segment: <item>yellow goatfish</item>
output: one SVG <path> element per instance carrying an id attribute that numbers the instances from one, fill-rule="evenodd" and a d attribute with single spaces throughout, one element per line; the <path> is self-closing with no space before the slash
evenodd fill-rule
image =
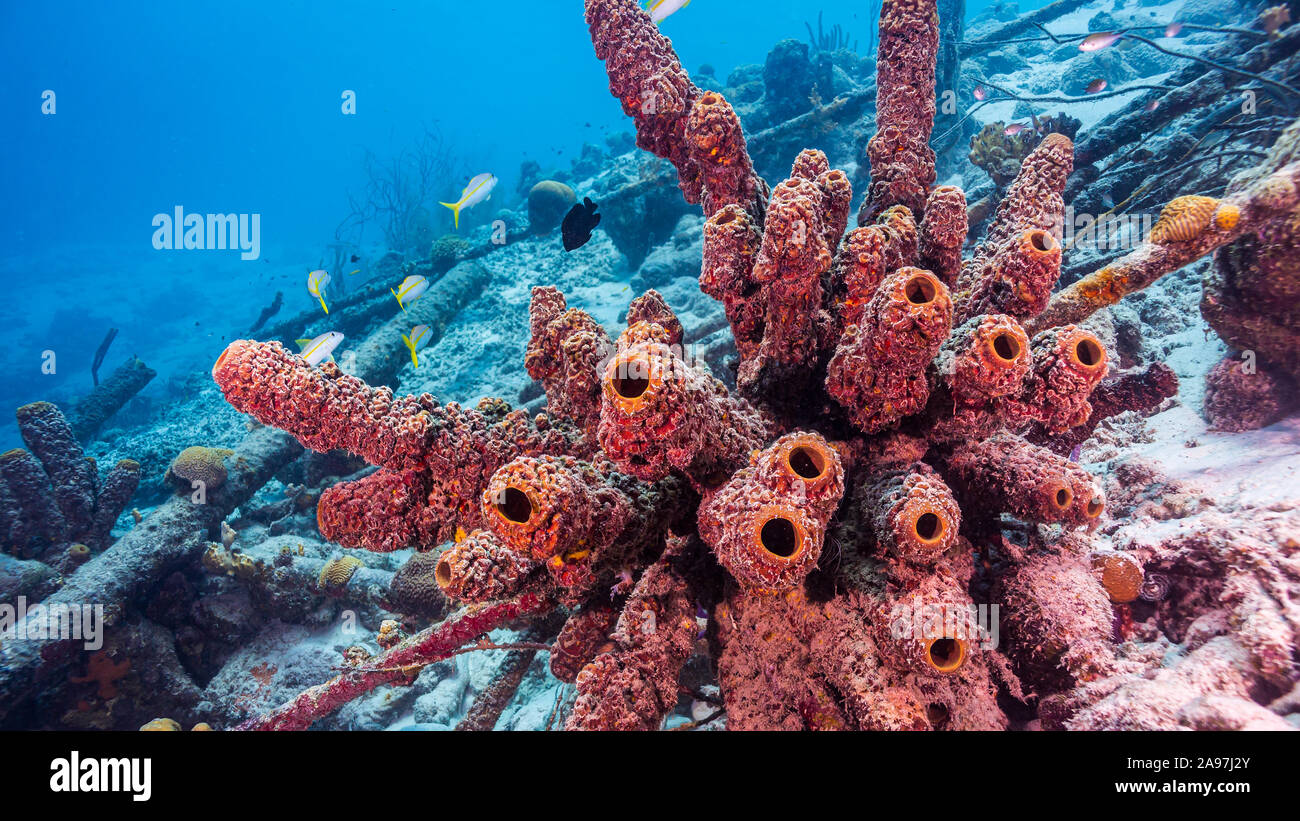
<path id="1" fill-rule="evenodd" d="M 307 287 L 311 295 L 317 298 L 326 314 L 330 313 L 323 295 L 326 287 L 330 281 L 330 275 L 326 270 L 322 269 L 308 271 Z"/>
<path id="2" fill-rule="evenodd" d="M 410 336 L 403 334 L 401 338 L 409 349 L 413 365 L 418 368 L 419 364 L 417 354 L 417 350 L 429 341 L 430 333 L 429 325 L 421 324 L 411 329 Z"/>
<path id="3" fill-rule="evenodd" d="M 679 10 L 689 5 L 691 0 L 651 0 L 646 9 L 649 13 L 653 22 L 657 24 Z"/>
<path id="4" fill-rule="evenodd" d="M 497 183 L 497 178 L 490 173 L 484 172 L 473 177 L 465 187 L 459 200 L 454 203 L 442 202 L 438 203 L 452 210 L 454 217 L 454 223 L 457 230 L 460 211 L 471 207 L 490 198 L 491 192 Z"/>
<path id="5" fill-rule="evenodd" d="M 391 287 L 389 292 L 394 294 L 403 310 L 422 295 L 429 288 L 429 282 L 424 276 L 412 274 L 406 277 L 395 292 Z"/>
<path id="6" fill-rule="evenodd" d="M 300 347 L 300 355 L 313 367 L 328 358 L 332 360 L 332 353 L 343 340 L 345 336 L 339 332 L 328 332 L 313 339 L 301 339 L 295 340 Z"/>

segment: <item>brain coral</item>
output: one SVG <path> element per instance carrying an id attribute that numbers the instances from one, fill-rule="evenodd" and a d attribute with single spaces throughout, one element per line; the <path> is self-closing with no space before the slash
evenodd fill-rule
<path id="1" fill-rule="evenodd" d="M 440 557 L 436 552 L 417 552 L 394 575 L 389 585 L 388 599 L 394 609 L 404 614 L 434 618 L 442 614 L 446 607 L 446 600 L 435 576 Z"/>
<path id="2" fill-rule="evenodd" d="M 576 202 L 576 196 L 572 188 L 565 184 L 554 180 L 543 180 L 534 185 L 529 191 L 527 201 L 530 229 L 534 234 L 544 235 L 558 227 L 569 209 Z"/>
<path id="3" fill-rule="evenodd" d="M 200 446 L 192 446 L 184 449 L 175 457 L 169 466 L 165 478 L 183 492 L 191 491 L 194 482 L 202 482 L 207 489 L 216 489 L 226 482 L 227 472 L 224 462 L 225 457 L 231 455 L 233 450 Z"/>
<path id="4" fill-rule="evenodd" d="M 362 563 L 359 559 L 351 556 L 344 556 L 330 560 L 323 565 L 318 578 L 318 587 L 323 591 L 330 593 L 336 593 L 346 586 Z"/>

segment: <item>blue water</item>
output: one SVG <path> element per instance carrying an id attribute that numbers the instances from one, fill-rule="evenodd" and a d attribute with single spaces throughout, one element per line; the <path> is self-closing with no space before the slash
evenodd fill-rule
<path id="1" fill-rule="evenodd" d="M 89 362 L 109 326 L 121 329 L 102 371 L 135 353 L 161 372 L 148 391 L 161 392 L 168 378 L 209 362 L 231 336 L 241 333 L 277 290 L 286 292 L 281 318 L 310 307 L 303 274 L 318 264 L 349 208 L 348 197 L 366 187 L 365 157 L 391 158 L 432 128 L 444 137 L 459 174 L 440 181 L 435 199 L 454 200 L 470 174 L 489 170 L 501 179 L 495 204 L 513 207 L 520 163 L 531 158 L 545 167 L 565 167 L 587 143 L 632 126 L 608 92 L 605 71 L 594 57 L 579 2 L 500 0 L 494 3 L 314 0 L 235 0 L 203 5 L 136 0 L 128 3 L 5 2 L 0 10 L 0 109 L 5 111 L 0 242 L 0 373 L 0 410 L 39 398 L 67 399 L 91 389 Z M 817 8 L 784 0 L 697 0 L 662 24 L 689 70 L 709 62 L 721 78 L 739 63 L 759 63 L 781 38 L 806 39 L 805 20 L 816 20 Z M 243 261 L 237 251 L 155 251 L 153 217 L 179 206 L 198 213 L 259 214 L 260 254 Z M 825 28 L 838 22 L 865 46 L 875 22 L 863 0 L 824 0 Z M 358 239 L 372 259 L 382 251 L 382 232 L 368 225 Z M 436 234 L 451 229 L 450 213 L 434 206 Z M 342 112 L 344 90 L 355 91 L 355 115 Z M 57 353 L 55 373 L 41 373 L 44 352 Z M 54 91 L 54 113 L 43 113 L 44 91 Z M 968 17 L 989 3 L 971 0 Z M 1022 12 L 1046 4 L 1021 2 Z"/>

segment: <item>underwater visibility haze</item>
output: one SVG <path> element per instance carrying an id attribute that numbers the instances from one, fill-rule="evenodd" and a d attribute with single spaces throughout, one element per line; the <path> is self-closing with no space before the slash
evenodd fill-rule
<path id="1" fill-rule="evenodd" d="M 0 729 L 745 730 L 1289 730 L 1300 723 L 1300 62 L 1296 4 L 1234 0 L 955 0 L 435 2 L 232 2 L 187 6 L 143 0 L 126 4 L 6 3 L 0 13 L 6 123 L 0 318 L 0 470 Z"/>

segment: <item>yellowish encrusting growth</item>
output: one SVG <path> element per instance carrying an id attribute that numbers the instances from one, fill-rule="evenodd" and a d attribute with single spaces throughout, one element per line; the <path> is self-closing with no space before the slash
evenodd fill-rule
<path id="1" fill-rule="evenodd" d="M 1151 241 L 1160 244 L 1167 244 L 1171 242 L 1185 242 L 1196 238 L 1210 225 L 1211 219 L 1220 202 L 1210 197 L 1190 195 L 1176 198 L 1165 206 L 1151 232 Z"/>
<path id="2" fill-rule="evenodd" d="M 194 482 L 202 482 L 207 491 L 217 488 L 226 482 L 227 473 L 223 460 L 234 452 L 230 449 L 192 446 L 184 449 L 175 457 L 169 467 L 165 478 L 170 482 L 187 491 L 192 488 Z"/>
<path id="3" fill-rule="evenodd" d="M 362 566 L 362 562 L 357 558 L 350 556 L 343 556 L 331 560 L 323 566 L 318 578 L 318 586 L 321 590 L 330 591 L 342 589 L 346 586 L 357 569 Z"/>

